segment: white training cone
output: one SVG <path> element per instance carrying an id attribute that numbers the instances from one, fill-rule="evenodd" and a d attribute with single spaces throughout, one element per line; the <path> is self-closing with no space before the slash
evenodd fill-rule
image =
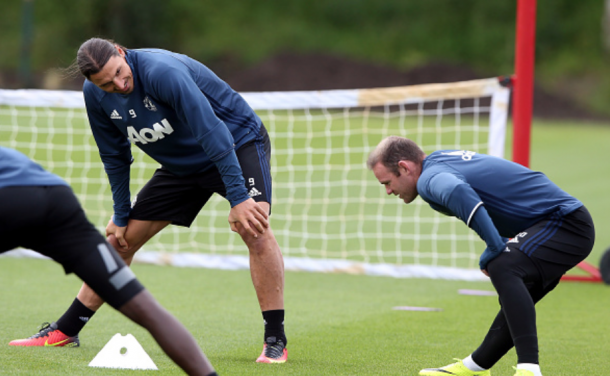
<path id="1" fill-rule="evenodd" d="M 111 339 L 100 351 L 89 364 L 90 367 L 130 369 L 153 370 L 157 370 L 158 368 L 134 336 L 130 334 L 123 336 L 118 332 Z"/>

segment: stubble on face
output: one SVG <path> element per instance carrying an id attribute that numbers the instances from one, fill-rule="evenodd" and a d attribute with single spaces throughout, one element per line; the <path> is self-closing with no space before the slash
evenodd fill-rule
<path id="1" fill-rule="evenodd" d="M 115 55 L 109 59 L 100 72 L 91 75 L 90 81 L 106 92 L 111 93 L 130 94 L 133 90 L 133 75 L 130 67 L 122 55 Z"/>

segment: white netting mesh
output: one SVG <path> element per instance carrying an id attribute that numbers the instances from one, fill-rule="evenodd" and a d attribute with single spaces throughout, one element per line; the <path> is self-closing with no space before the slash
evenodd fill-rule
<path id="1" fill-rule="evenodd" d="M 365 165 L 368 153 L 383 138 L 390 135 L 401 135 L 413 139 L 428 153 L 440 149 L 465 149 L 502 156 L 508 103 L 508 89 L 502 87 L 495 78 L 448 84 L 420 85 L 395 88 L 302 92 L 242 93 L 257 112 L 268 129 L 272 143 L 273 206 L 272 211 L 272 226 L 288 265 L 296 260 L 297 268 L 306 268 L 312 262 L 344 262 L 329 268 L 350 269 L 349 262 L 356 262 L 360 265 L 389 265 L 418 266 L 447 271 L 443 268 L 476 268 L 478 256 L 485 247 L 475 234 L 455 219 L 437 214 L 420 199 L 407 206 L 396 198 L 386 197 L 385 191 Z M 0 144 L 23 152 L 70 183 L 93 223 L 102 231 L 112 213 L 111 192 L 86 117 L 81 92 L 32 90 L 0 90 Z M 145 245 L 143 259 L 157 252 L 170 253 L 171 257 L 194 253 L 203 256 L 243 257 L 248 250 L 227 225 L 228 203 L 217 195 L 211 199 L 190 229 L 169 227 Z M 158 164 L 134 147 L 131 186 L 132 196 L 149 179 Z M 200 262 L 190 257 L 186 264 Z"/>

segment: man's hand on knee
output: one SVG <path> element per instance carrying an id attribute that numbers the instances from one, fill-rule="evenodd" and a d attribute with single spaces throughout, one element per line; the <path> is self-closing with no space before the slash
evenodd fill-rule
<path id="1" fill-rule="evenodd" d="M 107 240 L 117 252 L 121 257 L 124 260 L 131 260 L 135 252 L 136 251 L 133 251 L 129 248 L 120 246 L 119 242 L 115 235 L 116 234 L 111 234 L 107 236 Z"/>

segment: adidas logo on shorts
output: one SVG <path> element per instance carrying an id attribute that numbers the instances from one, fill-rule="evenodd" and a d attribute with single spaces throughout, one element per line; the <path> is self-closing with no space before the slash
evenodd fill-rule
<path id="1" fill-rule="evenodd" d="M 249 191 L 248 195 L 251 197 L 259 196 L 263 194 L 262 193 L 254 187 Z"/>

